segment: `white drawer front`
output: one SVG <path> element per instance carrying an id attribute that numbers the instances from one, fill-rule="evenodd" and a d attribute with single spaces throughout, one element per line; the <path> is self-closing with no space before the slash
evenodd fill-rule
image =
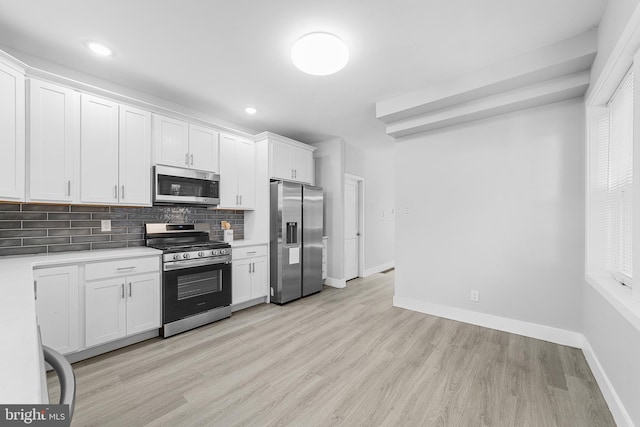
<path id="1" fill-rule="evenodd" d="M 250 246 L 235 248 L 232 249 L 232 260 L 236 260 L 246 258 L 262 256 L 267 256 L 267 245 L 257 245 L 255 246 Z"/>
<path id="2" fill-rule="evenodd" d="M 152 257 L 136 258 L 85 264 L 85 280 L 91 280 L 142 273 L 160 271 L 160 260 L 158 256 Z"/>

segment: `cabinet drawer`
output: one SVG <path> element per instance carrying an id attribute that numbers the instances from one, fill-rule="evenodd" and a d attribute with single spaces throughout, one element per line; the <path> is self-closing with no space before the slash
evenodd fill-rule
<path id="1" fill-rule="evenodd" d="M 248 246 L 244 247 L 232 248 L 232 259 L 235 260 L 246 258 L 262 256 L 267 256 L 267 245 L 257 245 L 255 246 Z"/>
<path id="2" fill-rule="evenodd" d="M 85 280 L 92 280 L 110 277 L 128 275 L 142 273 L 159 271 L 160 267 L 160 262 L 159 257 L 154 256 L 152 257 L 136 258 L 94 263 L 87 264 L 85 268 Z"/>

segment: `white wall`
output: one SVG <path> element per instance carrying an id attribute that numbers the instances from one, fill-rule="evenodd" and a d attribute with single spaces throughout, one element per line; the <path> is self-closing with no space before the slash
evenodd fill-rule
<path id="1" fill-rule="evenodd" d="M 345 172 L 364 178 L 364 219 L 364 246 L 365 258 L 364 272 L 365 276 L 385 270 L 394 266 L 394 256 L 395 225 L 393 211 L 395 207 L 395 148 L 393 142 L 387 146 L 363 149 L 345 142 Z"/>
<path id="2" fill-rule="evenodd" d="M 328 237 L 327 284 L 335 286 L 344 286 L 344 212 L 343 189 L 344 165 L 344 142 L 339 138 L 312 144 L 318 148 L 314 153 L 316 178 L 316 185 L 323 187 L 325 196 L 324 213 L 325 233 Z"/>
<path id="3" fill-rule="evenodd" d="M 365 275 L 382 271 L 395 266 L 395 217 L 394 213 L 395 205 L 395 145 L 391 144 L 387 147 L 365 150 L 363 160 L 363 170 L 362 175 L 365 179 Z"/>
<path id="4" fill-rule="evenodd" d="M 640 361 L 640 332 L 616 310 L 590 285 L 585 285 L 583 310 L 584 320 L 583 332 L 603 372 L 607 377 L 620 402 L 635 425 L 640 425 L 640 368 L 638 368 Z M 602 393 L 607 393 L 606 387 L 601 384 Z M 597 370 L 592 367 L 594 373 L 598 374 Z M 611 409 L 615 411 L 615 404 Z M 622 421 L 618 417 L 616 421 Z"/>
<path id="5" fill-rule="evenodd" d="M 584 272 L 584 112 L 581 98 L 499 116 L 401 140 L 396 145 L 396 296 L 403 298 L 488 314 L 573 331 L 581 331 L 581 300 Z M 470 303 L 469 294 L 472 289 L 480 290 L 480 303 Z"/>

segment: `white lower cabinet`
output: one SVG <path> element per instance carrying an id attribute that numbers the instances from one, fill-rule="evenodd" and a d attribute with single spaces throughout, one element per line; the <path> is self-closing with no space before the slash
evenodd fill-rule
<path id="1" fill-rule="evenodd" d="M 131 276 L 127 276 L 87 282 L 85 288 L 85 304 L 86 314 L 85 345 L 89 347 L 101 344 L 134 334 L 160 327 L 160 292 L 159 273 L 150 273 Z"/>
<path id="2" fill-rule="evenodd" d="M 36 298 L 36 311 L 43 344 L 50 347 L 63 354 L 69 354 L 79 352 L 95 346 L 156 329 L 161 326 L 160 311 L 160 255 L 144 256 L 103 260 L 63 266 L 35 268 L 33 274 Z"/>
<path id="3" fill-rule="evenodd" d="M 34 270 L 34 276 L 36 296 L 36 311 L 43 344 L 63 354 L 73 353 L 79 349 L 79 280 L 77 264 L 70 266 L 46 268 Z"/>
<path id="4" fill-rule="evenodd" d="M 267 272 L 267 245 L 257 245 L 237 248 L 232 248 L 232 304 L 234 305 L 243 303 L 248 301 L 267 296 L 268 289 Z"/>

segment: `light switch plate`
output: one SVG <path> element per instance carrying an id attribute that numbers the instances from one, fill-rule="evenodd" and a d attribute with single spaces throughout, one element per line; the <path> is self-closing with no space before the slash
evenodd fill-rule
<path id="1" fill-rule="evenodd" d="M 105 232 L 106 231 L 111 231 L 111 220 L 101 220 L 101 231 Z"/>

